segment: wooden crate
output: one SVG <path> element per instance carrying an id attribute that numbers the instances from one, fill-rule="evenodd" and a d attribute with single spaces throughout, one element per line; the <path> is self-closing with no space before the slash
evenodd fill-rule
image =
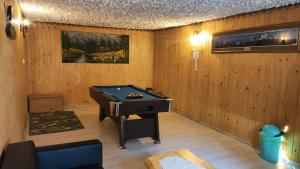
<path id="1" fill-rule="evenodd" d="M 29 103 L 29 112 L 32 113 L 53 112 L 56 111 L 63 111 L 64 109 L 64 104 L 63 99 L 64 101 L 63 95 L 59 94 L 48 94 L 46 95 L 30 95 L 28 105 Z"/>

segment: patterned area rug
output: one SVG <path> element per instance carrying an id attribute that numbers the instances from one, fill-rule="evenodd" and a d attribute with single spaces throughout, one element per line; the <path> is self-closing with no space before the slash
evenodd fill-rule
<path id="1" fill-rule="evenodd" d="M 36 135 L 52 133 L 68 131 L 74 130 L 83 129 L 84 127 L 81 122 L 78 118 L 73 111 L 57 111 L 57 112 L 37 113 L 31 113 L 30 116 L 29 135 Z"/>

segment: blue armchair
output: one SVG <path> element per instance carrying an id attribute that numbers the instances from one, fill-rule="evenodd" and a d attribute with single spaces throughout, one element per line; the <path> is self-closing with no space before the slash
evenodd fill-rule
<path id="1" fill-rule="evenodd" d="M 40 147 L 36 148 L 33 141 L 27 141 L 16 143 L 11 144 L 7 146 L 2 162 L 1 169 L 103 169 L 102 164 L 102 143 L 98 140 L 90 140 L 84 141 L 55 145 Z"/>

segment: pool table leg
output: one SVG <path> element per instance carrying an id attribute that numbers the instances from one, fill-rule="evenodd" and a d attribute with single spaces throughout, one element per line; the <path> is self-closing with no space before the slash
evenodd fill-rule
<path id="1" fill-rule="evenodd" d="M 107 116 L 105 112 L 105 110 L 100 107 L 99 108 L 99 121 L 102 122 Z"/>
<path id="2" fill-rule="evenodd" d="M 153 142 L 156 144 L 160 144 L 161 143 L 160 140 L 159 128 L 158 113 L 154 113 L 155 123 L 155 137 L 152 139 L 156 140 Z"/>
<path id="3" fill-rule="evenodd" d="M 119 118 L 119 126 L 118 124 L 119 130 L 119 144 L 120 144 L 118 148 L 120 149 L 124 149 L 126 148 L 125 145 L 125 139 L 124 126 L 125 128 L 124 124 L 126 119 L 127 118 L 123 115 L 122 114 Z"/>

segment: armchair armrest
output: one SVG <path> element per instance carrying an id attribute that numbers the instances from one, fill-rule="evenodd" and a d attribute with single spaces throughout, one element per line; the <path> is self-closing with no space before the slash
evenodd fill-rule
<path id="1" fill-rule="evenodd" d="M 36 162 L 35 147 L 34 142 L 32 141 L 23 141 L 25 142 L 21 142 L 10 144 L 8 145 L 3 158 L 2 165 L 2 167 L 0 163 L 0 168 L 3 169 L 21 169 L 19 168 L 26 169 L 36 169 L 35 162 Z"/>
<path id="2" fill-rule="evenodd" d="M 39 169 L 61 169 L 80 168 L 86 166 L 98 166 L 95 168 L 102 168 L 102 143 L 98 140 L 89 140 L 87 141 L 83 141 L 63 144 L 48 146 L 40 147 L 36 148 L 37 158 L 37 164 Z"/>

